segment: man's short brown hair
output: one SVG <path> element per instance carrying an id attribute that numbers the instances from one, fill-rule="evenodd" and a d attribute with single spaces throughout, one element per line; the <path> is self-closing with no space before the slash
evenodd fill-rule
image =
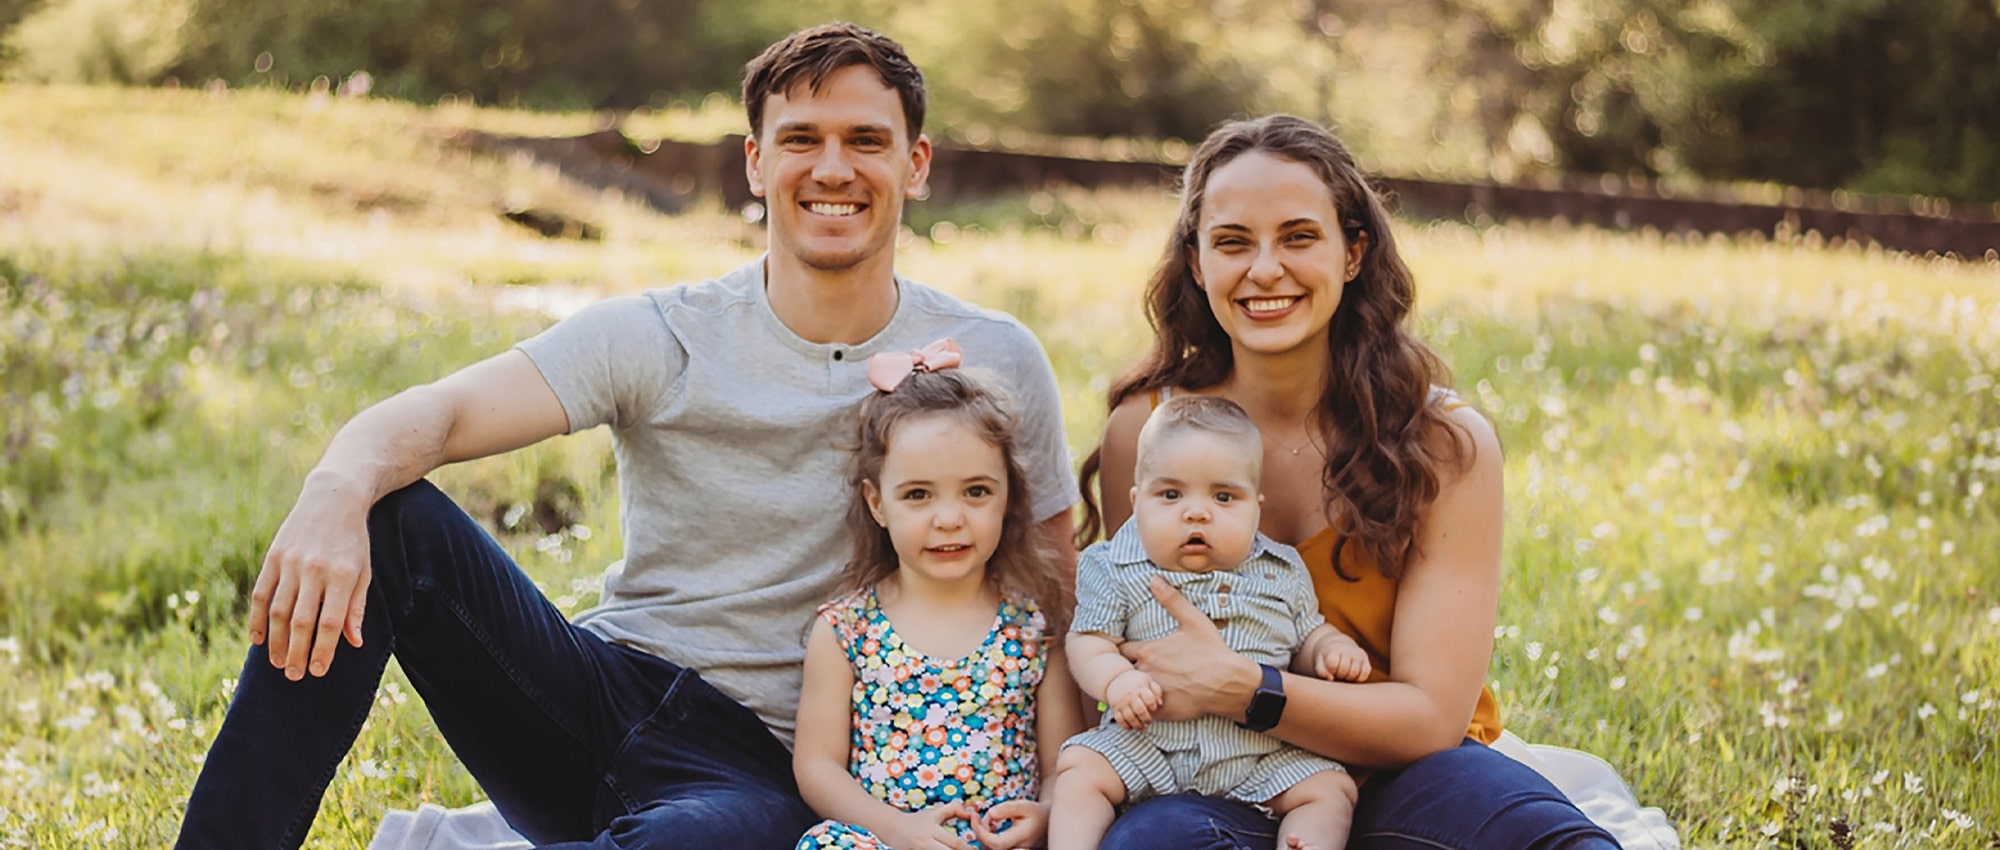
<path id="1" fill-rule="evenodd" d="M 741 92 L 753 137 L 760 136 L 765 100 L 774 95 L 783 95 L 802 82 L 816 94 L 832 74 L 852 65 L 866 65 L 875 71 L 886 85 L 896 90 L 903 106 L 909 139 L 913 142 L 921 132 L 927 105 L 924 77 L 897 42 L 880 33 L 849 23 L 830 23 L 795 32 L 770 46 L 747 65 Z"/>

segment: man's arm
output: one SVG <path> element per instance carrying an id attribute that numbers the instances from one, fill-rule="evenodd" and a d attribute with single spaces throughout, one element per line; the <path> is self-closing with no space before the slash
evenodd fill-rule
<path id="1" fill-rule="evenodd" d="M 363 411 L 342 427 L 315 468 L 308 474 L 297 502 L 278 530 L 252 592 L 248 628 L 252 643 L 267 645 L 272 665 L 283 668 L 292 680 L 325 674 L 341 634 L 358 647 L 370 576 L 367 515 L 377 500 L 446 464 L 511 451 L 568 431 L 566 410 L 532 360 L 519 350 L 510 350 L 430 384 L 410 388 Z"/>

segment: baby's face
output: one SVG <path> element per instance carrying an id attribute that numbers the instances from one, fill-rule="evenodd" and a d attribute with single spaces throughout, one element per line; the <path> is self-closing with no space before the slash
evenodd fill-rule
<path id="1" fill-rule="evenodd" d="M 1203 572 L 1232 569 L 1249 556 L 1262 512 L 1255 474 L 1257 460 L 1243 444 L 1215 434 L 1193 431 L 1169 435 L 1149 453 L 1132 493 L 1137 529 L 1149 558 L 1162 569 L 1184 572 Z"/>

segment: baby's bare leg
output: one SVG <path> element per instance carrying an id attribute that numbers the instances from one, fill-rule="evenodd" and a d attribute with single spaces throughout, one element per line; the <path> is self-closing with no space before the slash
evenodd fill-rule
<path id="1" fill-rule="evenodd" d="M 1068 746 L 1061 751 L 1053 780 L 1055 784 L 1047 838 L 1049 850 L 1095 850 L 1115 818 L 1115 807 L 1126 799 L 1127 791 L 1115 768 L 1102 754 L 1083 746 Z"/>
<path id="2" fill-rule="evenodd" d="M 1346 846 L 1358 792 L 1353 779 L 1345 771 L 1325 770 L 1301 781 L 1264 804 L 1281 816 L 1280 833 L 1284 838 L 1281 846 L 1290 850 L 1338 850 Z"/>

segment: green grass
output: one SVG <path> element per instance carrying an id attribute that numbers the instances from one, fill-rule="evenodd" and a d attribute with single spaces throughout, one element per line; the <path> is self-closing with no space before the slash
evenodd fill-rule
<path id="1" fill-rule="evenodd" d="M 1456 368 L 1459 388 L 1497 421 L 1508 456 L 1508 547 L 1493 679 L 1508 727 L 1528 740 L 1588 749 L 1615 764 L 1645 804 L 1664 807 L 1690 847 L 1988 847 L 2000 840 L 2000 515 L 2000 269 L 1817 246 L 1519 227 L 1488 229 L 1412 224 L 1399 231 L 1422 291 L 1420 328 Z M 270 535 L 332 430 L 363 405 L 503 348 L 587 298 L 721 272 L 756 255 L 762 235 L 715 209 L 671 219 L 568 185 L 532 162 L 474 156 L 445 142 L 451 127 L 554 120 L 277 96 L 0 88 L 0 654 L 0 846 L 165 847 L 243 656 L 243 595 Z M 1145 342 L 1137 298 L 1173 210 L 1145 194 L 1067 192 L 970 208 L 914 210 L 899 260 L 904 273 L 1021 316 L 1047 346 L 1062 383 L 1073 449 L 1094 444 L 1105 386 Z M 599 432 L 440 472 L 435 478 L 493 530 L 566 611 L 592 604 L 600 567 L 618 555 L 617 503 L 606 438 Z M 468 803 L 479 794 L 396 673 L 333 785 L 309 847 L 363 846 L 385 807 Z M 511 201 L 559 209 L 605 226 L 601 243 L 549 242 L 498 220 L 494 211 Z"/>

